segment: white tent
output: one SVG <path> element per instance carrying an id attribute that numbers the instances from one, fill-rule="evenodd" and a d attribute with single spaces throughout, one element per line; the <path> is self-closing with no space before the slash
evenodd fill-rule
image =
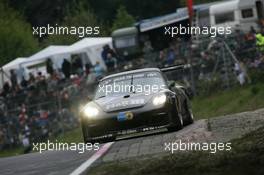
<path id="1" fill-rule="evenodd" d="M 27 59 L 28 58 L 20 57 L 22 58 L 17 58 L 14 60 L 8 63 L 1 68 L 0 77 L 0 87 L 2 87 L 4 82 L 8 81 L 9 83 L 10 81 L 10 70 L 15 70 L 15 71 L 17 75 L 19 80 L 21 80 L 22 76 L 23 76 L 23 72 L 21 68 L 19 67 L 19 63 L 20 64 L 26 61 Z"/>
<path id="2" fill-rule="evenodd" d="M 106 68 L 104 62 L 101 57 L 101 53 L 104 45 L 109 44 L 107 45 L 112 45 L 112 38 L 110 37 L 99 37 L 95 38 L 85 38 L 69 46 L 50 46 L 42 50 L 28 58 L 26 62 L 21 63 L 20 66 L 24 68 L 27 75 L 30 72 L 34 73 L 41 71 L 44 75 L 48 74 L 46 72 L 45 64 L 44 64 L 49 57 L 52 61 L 53 61 L 55 70 L 56 69 L 60 69 L 63 61 L 65 59 L 71 60 L 72 55 L 81 54 L 83 62 L 86 63 L 90 62 L 93 66 L 98 60 L 102 66 L 102 67 Z"/>
<path id="3" fill-rule="evenodd" d="M 59 62 L 58 64 L 59 59 L 57 58 L 65 58 L 69 57 L 69 54 L 67 53 L 69 48 L 69 46 L 48 46 L 48 47 L 42 50 L 31 56 L 24 62 L 20 63 L 20 65 L 19 66 L 24 68 L 24 74 L 27 76 L 29 72 L 36 74 L 37 72 L 41 72 L 45 75 L 47 74 L 46 71 L 46 60 L 49 58 L 53 61 L 55 69 L 59 67 Z"/>
<path id="4" fill-rule="evenodd" d="M 107 44 L 112 47 L 112 38 L 110 37 L 102 37 L 100 38 L 85 38 L 77 42 L 70 46 L 70 51 L 72 54 L 81 53 L 86 53 L 87 57 L 88 55 L 89 62 L 93 65 L 95 65 L 97 61 L 100 62 L 101 66 L 106 69 L 106 67 L 103 60 L 101 56 L 101 53 L 103 49 L 103 46 Z"/>

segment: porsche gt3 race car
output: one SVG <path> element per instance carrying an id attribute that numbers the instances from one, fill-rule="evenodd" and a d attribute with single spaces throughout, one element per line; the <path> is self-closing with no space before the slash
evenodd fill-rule
<path id="1" fill-rule="evenodd" d="M 157 68 L 147 68 L 119 73 L 108 76 L 100 80 L 93 100 L 84 106 L 84 107 L 81 111 L 81 122 L 84 140 L 86 142 L 103 142 L 116 139 L 114 138 L 123 131 L 132 130 L 142 130 L 145 128 L 153 127 L 166 128 L 170 131 L 176 131 L 181 129 L 186 125 L 193 123 L 193 116 L 188 95 L 185 88 L 173 82 L 169 82 L 163 72 Z"/>

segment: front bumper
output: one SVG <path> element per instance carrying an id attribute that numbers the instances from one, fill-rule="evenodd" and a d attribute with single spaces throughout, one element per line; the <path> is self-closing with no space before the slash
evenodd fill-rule
<path id="1" fill-rule="evenodd" d="M 113 112 L 109 113 L 105 113 L 103 118 L 101 117 L 93 120 L 85 119 L 83 124 L 84 124 L 86 128 L 87 126 L 91 132 L 92 135 L 101 136 L 99 135 L 114 134 L 127 130 L 130 130 L 142 128 L 153 127 L 166 126 L 170 124 L 172 112 L 173 108 L 171 108 L 171 105 L 167 104 L 163 106 L 158 108 L 152 109 L 140 108 L 136 109 L 132 109 L 124 111 Z M 123 121 L 119 121 L 117 116 L 118 116 L 120 112 L 128 112 L 133 114 L 133 118 L 128 120 Z"/>

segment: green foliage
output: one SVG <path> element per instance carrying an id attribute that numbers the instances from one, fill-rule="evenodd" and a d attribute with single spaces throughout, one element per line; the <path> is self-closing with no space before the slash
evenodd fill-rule
<path id="1" fill-rule="evenodd" d="M 127 12 L 125 7 L 124 6 L 120 6 L 118 10 L 117 9 L 117 14 L 114 22 L 112 27 L 112 31 L 116 30 L 117 29 L 126 27 L 130 27 L 135 23 L 135 19 Z"/>
<path id="2" fill-rule="evenodd" d="M 98 20 L 96 16 L 90 8 L 86 7 L 83 3 L 78 3 L 80 4 L 75 4 L 72 8 L 67 10 L 67 14 L 63 20 L 63 22 L 58 26 L 73 27 L 77 27 L 75 28 L 82 27 L 92 27 L 92 28 L 96 27 L 100 27 L 100 34 L 98 35 L 89 35 L 90 38 L 90 36 L 102 36 L 106 35 L 107 31 L 104 30 L 103 24 L 101 24 Z M 79 35 L 77 34 L 75 35 L 51 35 L 46 38 L 43 43 L 44 47 L 52 44 L 63 45 L 71 44 L 81 39 Z M 84 37 L 88 37 L 88 36 L 84 36 Z"/>
<path id="3" fill-rule="evenodd" d="M 112 31 L 118 28 L 130 26 L 137 20 L 163 15 L 169 13 L 175 12 L 178 7 L 185 6 L 185 0 L 180 1 L 170 0 L 143 0 L 90 0 L 68 0 L 64 1 L 60 0 L 38 0 L 34 1 L 30 0 L 0 0 L 0 64 L 4 64 L 13 59 L 20 56 L 28 56 L 38 50 L 38 40 L 32 36 L 32 31 L 31 26 L 37 27 L 57 24 L 60 26 L 100 26 L 100 36 L 109 36 Z M 42 47 L 52 44 L 70 44 L 80 39 L 78 36 L 66 35 L 54 35 L 47 38 L 38 39 Z M 209 0 L 194 1 L 196 2 L 208 2 Z"/>
<path id="4" fill-rule="evenodd" d="M 21 17 L 21 15 L 16 12 L 12 9 L 7 6 L 3 1 L 0 1 L 0 17 L 1 15 L 0 22 L 0 65 L 3 65 L 8 62 L 15 58 L 24 56 L 28 56 L 38 49 L 38 43 L 34 37 L 33 39 L 31 26 Z"/>
<path id="5" fill-rule="evenodd" d="M 128 12 L 128 13 L 132 15 L 136 20 L 139 20 L 162 15 L 169 13 L 175 12 L 178 7 L 180 7 L 180 2 L 176 0 L 154 0 L 156 1 L 150 0 L 99 0 L 89 0 L 89 2 L 94 10 L 98 16 L 98 18 L 104 21 L 105 22 L 109 22 L 111 25 L 116 15 L 116 9 L 117 9 L 121 6 L 127 7 L 126 8 Z"/>

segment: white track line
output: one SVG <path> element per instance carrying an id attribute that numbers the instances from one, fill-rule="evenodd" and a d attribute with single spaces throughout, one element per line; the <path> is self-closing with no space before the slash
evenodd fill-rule
<path id="1" fill-rule="evenodd" d="M 109 149 L 114 142 L 111 142 L 104 144 L 103 147 L 102 147 L 86 161 L 82 164 L 69 175 L 79 175 L 81 174 L 89 168 L 87 167 L 89 167 L 98 159 L 105 154 L 108 149 L 109 151 Z"/>

